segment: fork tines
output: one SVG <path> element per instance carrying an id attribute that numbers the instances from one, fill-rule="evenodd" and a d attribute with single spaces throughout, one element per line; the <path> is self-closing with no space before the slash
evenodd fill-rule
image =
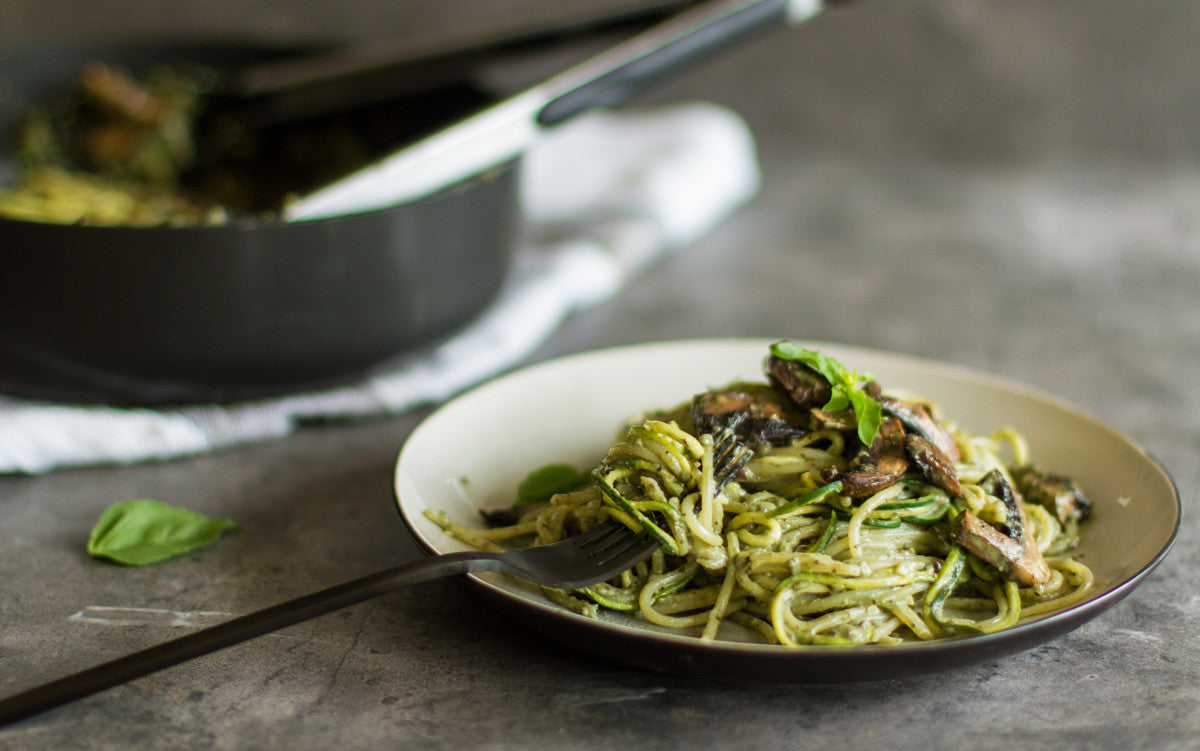
<path id="1" fill-rule="evenodd" d="M 588 556 L 595 566 L 600 567 L 614 566 L 623 561 L 628 564 L 621 566 L 621 571 L 644 558 L 660 544 L 645 531 L 634 531 L 622 523 L 614 520 L 608 520 L 575 538 L 579 550 Z"/>
<path id="2" fill-rule="evenodd" d="M 639 534 L 631 530 L 626 525 L 611 519 L 597 525 L 585 533 L 576 538 L 578 547 L 590 556 L 594 557 L 607 555 L 612 549 L 619 549 Z"/>
<path id="3" fill-rule="evenodd" d="M 731 428 L 724 428 L 718 433 L 714 434 L 713 457 L 714 492 L 718 493 L 743 469 L 753 456 L 753 450 L 741 442 Z"/>

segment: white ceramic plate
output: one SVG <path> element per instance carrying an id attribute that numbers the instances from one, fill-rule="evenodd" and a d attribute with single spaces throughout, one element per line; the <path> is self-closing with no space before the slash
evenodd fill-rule
<path id="1" fill-rule="evenodd" d="M 1115 429 L 1064 402 L 1016 384 L 951 365 L 871 350 L 811 341 L 805 345 L 831 354 L 853 369 L 872 374 L 885 388 L 914 392 L 935 401 L 945 415 L 973 432 L 986 433 L 1007 424 L 1026 435 L 1035 462 L 1046 469 L 1076 478 L 1095 506 L 1076 556 L 1091 568 L 1097 580 L 1091 597 L 1079 605 L 996 634 L 897 646 L 799 649 L 728 641 L 703 642 L 689 635 L 652 629 L 635 617 L 617 613 L 594 620 L 562 610 L 526 584 L 499 575 L 469 577 L 491 601 L 536 630 L 579 649 L 645 667 L 701 675 L 801 681 L 833 681 L 883 678 L 935 671 L 1011 653 L 1053 638 L 1101 613 L 1131 591 L 1166 556 L 1180 523 L 1180 501 L 1172 479 L 1148 453 Z M 510 506 L 516 484 L 530 471 L 553 461 L 585 468 L 596 465 L 627 418 L 647 409 L 676 405 L 699 392 L 738 379 L 763 380 L 761 367 L 770 342 L 763 340 L 697 340 L 633 346 L 596 351 L 543 363 L 495 380 L 453 400 L 426 419 L 407 440 L 396 466 L 395 489 L 399 510 L 414 539 L 431 555 L 465 549 L 422 516 L 426 509 L 442 510 L 459 523 L 478 526 L 480 510 Z"/>

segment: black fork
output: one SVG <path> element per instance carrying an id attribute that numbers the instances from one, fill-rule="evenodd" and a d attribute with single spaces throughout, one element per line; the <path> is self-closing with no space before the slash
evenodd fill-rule
<path id="1" fill-rule="evenodd" d="M 416 583 L 462 573 L 489 571 L 506 572 L 541 585 L 559 589 L 574 589 L 607 580 L 650 556 L 659 543 L 644 532 L 635 532 L 619 522 L 608 521 L 582 534 L 549 545 L 519 549 L 502 553 L 470 551 L 423 558 L 257 611 L 39 686 L 0 701 L 0 726 L 16 721 L 183 662 Z"/>
<path id="2" fill-rule="evenodd" d="M 557 589 L 573 589 L 605 581 L 650 556 L 660 543 L 645 532 L 636 532 L 613 520 L 557 543 L 502 552 L 467 551 L 419 559 L 257 611 L 68 676 L 0 701 L 0 726 L 4 725 L 166 668 L 251 639 L 420 582 L 462 573 L 492 571 L 509 573 L 532 582 Z M 714 492 L 719 492 L 748 462 L 753 452 L 739 441 L 731 430 L 725 429 L 714 435 Z"/>

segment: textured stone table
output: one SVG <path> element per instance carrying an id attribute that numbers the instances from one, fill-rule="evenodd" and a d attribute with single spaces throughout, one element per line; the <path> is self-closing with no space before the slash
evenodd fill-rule
<path id="1" fill-rule="evenodd" d="M 1200 478 L 1200 84 L 1195 72 L 1200 10 L 1194 3 L 866 2 L 829 15 L 801 32 L 775 34 L 646 95 L 642 103 L 705 97 L 743 111 L 760 141 L 765 181 L 759 198 L 704 240 L 652 267 L 611 303 L 572 318 L 532 359 L 627 342 L 707 336 L 784 336 L 840 341 L 939 358 L 1012 377 L 1080 404 L 1142 442 L 1173 473 L 1184 501 L 1184 524 L 1171 557 L 1129 598 L 1085 627 L 1029 652 L 949 673 L 902 681 L 826 686 L 701 682 L 629 669 L 543 642 L 489 611 L 458 581 L 438 582 L 357 606 L 123 686 L 0 732 L 0 748 L 563 748 L 1194 748 L 1200 733 L 1200 571 L 1195 504 Z M 391 464 L 421 412 L 393 419 L 312 427 L 285 441 L 165 464 L 0 478 L 0 694 L 7 694 L 209 623 L 415 557 L 391 504 Z M 95 563 L 82 550 L 88 530 L 102 507 L 139 495 L 235 518 L 246 528 L 213 548 L 155 568 L 125 569 Z"/>

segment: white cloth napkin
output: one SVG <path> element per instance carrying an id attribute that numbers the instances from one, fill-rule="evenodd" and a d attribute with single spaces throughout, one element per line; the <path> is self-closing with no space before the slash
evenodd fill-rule
<path id="1" fill-rule="evenodd" d="M 589 114 L 546 134 L 524 157 L 522 194 L 526 230 L 510 276 L 497 301 L 472 324 L 443 342 L 412 353 L 392 370 L 340 388 L 232 404 L 191 406 L 161 410 L 50 403 L 0 397 L 0 473 L 40 473 L 68 466 L 123 464 L 185 456 L 286 436 L 308 421 L 357 419 L 393 414 L 444 400 L 519 363 L 554 331 L 567 315 L 609 298 L 648 262 L 697 239 L 758 191 L 759 175 L 753 140 L 744 122 L 733 112 L 705 102 L 642 110 Z"/>

